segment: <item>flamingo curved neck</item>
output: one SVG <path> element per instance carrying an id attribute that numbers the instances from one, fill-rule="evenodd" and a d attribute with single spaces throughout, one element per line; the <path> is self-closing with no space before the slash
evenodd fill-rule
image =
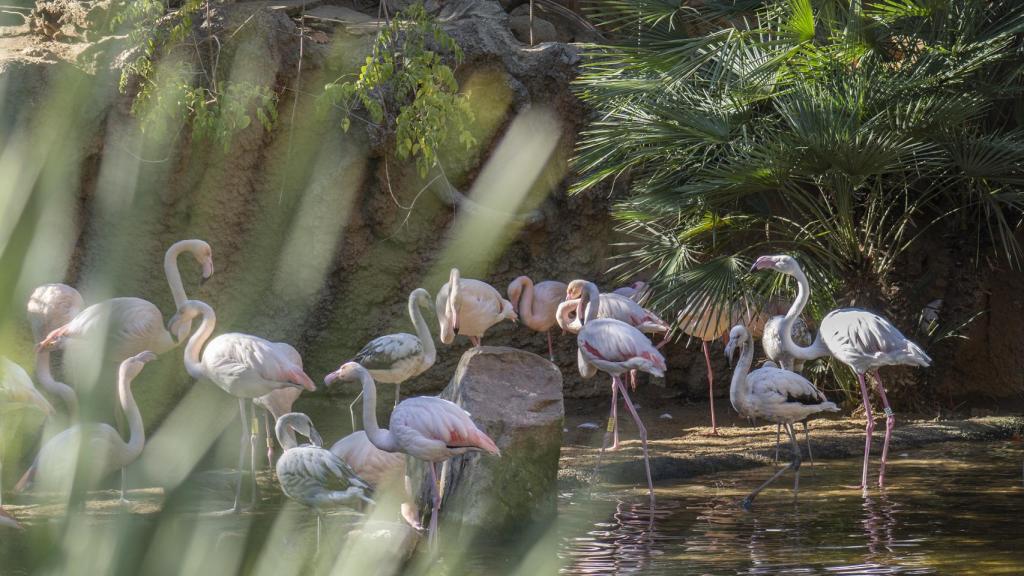
<path id="1" fill-rule="evenodd" d="M 535 313 L 533 308 L 534 300 L 534 285 L 533 280 L 526 276 L 522 276 L 519 280 L 521 287 L 519 302 L 514 304 L 518 307 L 518 312 L 523 323 L 529 325 L 538 323 L 539 319 Z"/>
<path id="2" fill-rule="evenodd" d="M 587 281 L 584 285 L 584 291 L 579 303 L 577 310 L 577 317 L 585 324 L 597 319 L 600 305 L 600 300 L 601 296 L 599 290 L 595 284 Z"/>
<path id="3" fill-rule="evenodd" d="M 36 353 L 36 376 L 42 388 L 48 392 L 59 397 L 66 407 L 72 419 L 77 415 L 78 407 L 77 395 L 73 388 L 66 384 L 55 380 L 51 373 L 50 350 L 43 350 Z"/>
<path id="4" fill-rule="evenodd" d="M 382 450 L 389 452 L 395 452 L 399 449 L 390 431 L 379 427 L 376 414 L 376 387 L 373 378 L 364 368 L 358 372 L 363 394 L 363 423 L 365 431 L 372 444 Z"/>
<path id="5" fill-rule="evenodd" d="M 277 418 L 275 429 L 275 434 L 277 439 L 283 450 L 288 450 L 298 446 L 296 435 L 289 418 L 285 417 Z"/>
<path id="6" fill-rule="evenodd" d="M 145 433 L 141 415 L 131 389 L 132 377 L 130 377 L 122 370 L 119 376 L 118 388 L 121 406 L 128 422 L 129 430 L 129 440 L 125 446 L 125 451 L 124 455 L 125 461 L 131 461 L 137 458 L 141 453 L 145 443 Z"/>
<path id="7" fill-rule="evenodd" d="M 408 311 L 411 319 L 415 327 L 416 333 L 423 347 L 424 353 L 424 360 L 431 365 L 436 361 L 436 348 L 427 324 L 417 303 L 417 296 L 415 292 L 409 296 L 408 307 Z"/>
<path id="8" fill-rule="evenodd" d="M 740 358 L 734 370 L 730 387 L 730 400 L 733 405 L 739 411 L 744 411 L 750 394 L 750 388 L 747 377 L 751 368 L 754 352 L 752 342 L 747 342 L 742 346 Z"/>
<path id="9" fill-rule="evenodd" d="M 187 373 L 192 377 L 196 379 L 201 379 L 205 377 L 205 371 L 202 365 L 201 356 L 202 349 L 214 330 L 216 322 L 216 317 L 214 311 L 208 305 L 203 305 L 202 309 L 202 321 L 199 328 L 189 339 L 184 352 L 184 362 Z"/>
<path id="10" fill-rule="evenodd" d="M 810 294 L 810 287 L 806 276 L 801 269 L 797 268 L 795 272 L 791 274 L 796 280 L 798 285 L 797 297 L 787 312 L 781 326 L 783 346 L 784 350 L 798 360 L 813 360 L 829 354 L 829 350 L 821 340 L 820 329 L 811 346 L 803 347 L 795 343 L 792 338 L 792 328 L 808 302 Z"/>
<path id="11" fill-rule="evenodd" d="M 175 304 L 176 309 L 180 307 L 187 299 L 177 262 L 177 259 L 180 254 L 187 251 L 192 252 L 194 256 L 196 248 L 195 241 L 189 240 L 182 240 L 172 245 L 165 254 L 164 263 L 164 270 Z"/>

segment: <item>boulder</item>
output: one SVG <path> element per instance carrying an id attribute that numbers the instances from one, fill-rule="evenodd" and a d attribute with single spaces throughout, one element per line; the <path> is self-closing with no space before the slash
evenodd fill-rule
<path id="1" fill-rule="evenodd" d="M 533 43 L 534 45 L 546 42 L 555 42 L 559 41 L 558 33 L 553 24 L 535 15 L 533 23 Z M 510 17 L 509 22 L 510 29 L 517 39 L 526 44 L 530 44 L 530 23 L 528 15 L 515 15 Z"/>
<path id="2" fill-rule="evenodd" d="M 467 410 L 476 424 L 494 440 L 502 453 L 500 457 L 472 453 L 455 458 L 444 464 L 441 475 L 442 495 L 441 517 L 443 538 L 451 542 L 461 527 L 486 528 L 487 538 L 506 538 L 523 534 L 529 526 L 550 520 L 557 512 L 557 478 L 564 414 L 561 374 L 557 367 L 541 356 L 517 349 L 502 347 L 478 347 L 464 353 L 452 379 L 441 395 Z M 429 473 L 423 464 L 410 467 L 413 486 L 420 485 L 420 509 L 424 512 L 423 523 L 427 525 L 431 503 Z"/>

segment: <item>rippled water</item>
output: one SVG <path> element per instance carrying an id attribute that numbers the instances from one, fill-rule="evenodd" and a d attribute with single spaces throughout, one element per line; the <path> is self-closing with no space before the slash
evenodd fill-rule
<path id="1" fill-rule="evenodd" d="M 890 464 L 889 488 L 862 496 L 860 491 L 841 488 L 859 479 L 860 461 L 829 461 L 802 469 L 799 500 L 793 502 L 791 475 L 786 475 L 759 497 L 750 513 L 736 505 L 746 492 L 768 477 L 772 470 L 766 468 L 701 478 L 691 483 L 659 488 L 654 530 L 649 530 L 649 512 L 631 502 L 647 502 L 633 491 L 605 494 L 588 503 L 567 498 L 562 504 L 563 532 L 560 555 L 564 562 L 563 574 L 968 574 L 1024 574 L 1024 496 L 1021 446 L 1008 443 L 949 444 L 897 455 Z M 574 517 L 574 510 L 603 506 L 608 510 L 602 519 L 590 526 Z"/>
<path id="2" fill-rule="evenodd" d="M 792 499 L 792 476 L 787 474 L 759 497 L 750 513 L 737 505 L 744 495 L 774 472 L 772 467 L 702 477 L 683 483 L 659 486 L 653 529 L 645 491 L 632 486 L 599 485 L 561 496 L 559 517 L 533 549 L 519 550 L 502 541 L 485 544 L 464 536 L 449 536 L 438 558 L 421 552 L 403 567 L 406 574 L 454 575 L 543 574 L 590 575 L 616 574 L 673 575 L 736 574 L 1024 574 L 1024 446 L 1016 442 L 940 444 L 926 449 L 894 454 L 886 491 L 872 490 L 866 495 L 842 487 L 859 479 L 860 461 L 825 461 L 802 469 L 799 500 Z M 0 574 L 149 574 L 264 574 L 276 576 L 322 573 L 357 576 L 392 573 L 402 562 L 395 556 L 396 540 L 352 540 L 361 516 L 349 512 L 324 518 L 324 554 L 314 555 L 315 516 L 297 506 L 270 497 L 256 514 L 213 518 L 187 513 L 144 514 L 137 506 L 133 515 L 90 504 L 90 512 L 63 526 L 37 509 L 33 520 L 30 507 L 16 508 L 30 529 L 23 533 L 0 532 Z M 215 510 L 228 502 L 190 502 L 192 506 Z M 158 508 L 158 497 L 149 501 Z"/>

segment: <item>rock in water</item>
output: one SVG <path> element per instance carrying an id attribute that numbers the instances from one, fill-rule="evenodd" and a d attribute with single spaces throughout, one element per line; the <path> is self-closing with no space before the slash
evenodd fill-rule
<path id="1" fill-rule="evenodd" d="M 564 414 L 561 373 L 553 363 L 535 354 L 507 347 L 481 347 L 471 349 L 463 355 L 452 380 L 440 396 L 454 402 L 469 412 L 474 422 L 493 439 L 501 451 L 501 457 L 473 453 L 458 457 L 446 463 L 441 474 L 442 495 L 441 520 L 445 527 L 441 532 L 443 540 L 451 542 L 458 524 L 464 527 L 485 528 L 488 539 L 521 535 L 529 525 L 551 519 L 557 511 L 557 478 Z M 414 484 L 421 486 L 419 503 L 424 526 L 428 523 L 431 504 L 429 470 L 418 462 L 411 472 Z"/>

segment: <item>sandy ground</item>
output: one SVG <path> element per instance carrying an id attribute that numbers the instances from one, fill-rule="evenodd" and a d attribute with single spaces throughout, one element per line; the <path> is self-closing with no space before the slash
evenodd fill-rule
<path id="1" fill-rule="evenodd" d="M 657 398 L 638 398 L 639 413 L 647 428 L 653 478 L 655 482 L 687 478 L 716 472 L 761 466 L 771 463 L 775 452 L 775 425 L 754 425 L 736 416 L 726 398 L 716 402 L 717 436 L 712 436 L 707 404 L 681 404 Z M 606 425 L 610 399 L 567 400 L 559 479 L 563 489 L 572 489 L 592 480 L 629 483 L 645 482 L 640 441 L 632 418 L 621 405 L 619 410 L 620 450 L 604 452 L 596 478 L 594 473 Z M 1019 439 L 1024 432 L 1024 417 L 1018 414 L 967 418 L 897 414 L 897 423 L 890 448 L 890 461 L 898 460 L 901 451 L 931 443 L 956 440 L 984 441 Z M 862 416 L 838 416 L 812 420 L 810 428 L 814 459 L 830 459 L 863 456 L 865 422 Z M 877 418 L 872 453 L 874 466 L 880 453 L 885 426 L 884 419 Z M 779 458 L 789 459 L 788 442 L 783 432 L 783 448 Z"/>

